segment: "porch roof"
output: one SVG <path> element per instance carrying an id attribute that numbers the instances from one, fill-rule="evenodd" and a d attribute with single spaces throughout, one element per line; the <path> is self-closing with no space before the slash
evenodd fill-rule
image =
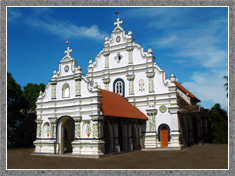
<path id="1" fill-rule="evenodd" d="M 148 117 L 137 108 L 129 103 L 127 100 L 120 95 L 119 94 L 108 91 L 102 89 L 98 89 L 101 91 L 101 97 L 102 95 L 101 101 L 102 105 L 101 109 L 104 115 L 107 116 L 117 117 L 126 118 L 132 118 L 139 119 L 148 120 Z"/>
<path id="2" fill-rule="evenodd" d="M 175 82 L 175 85 L 180 89 L 186 93 L 192 98 L 199 102 L 201 101 L 189 91 L 180 84 L 177 82 Z"/>

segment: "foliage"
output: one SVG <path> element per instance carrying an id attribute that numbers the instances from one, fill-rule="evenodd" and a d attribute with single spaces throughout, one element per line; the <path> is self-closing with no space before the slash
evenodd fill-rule
<path id="1" fill-rule="evenodd" d="M 41 83 L 40 85 L 29 83 L 25 86 L 24 87 L 24 91 L 23 91 L 25 99 L 27 100 L 28 104 L 27 109 L 28 107 L 28 112 L 35 113 L 36 113 L 35 111 L 36 107 L 36 103 L 35 105 L 38 95 L 39 97 L 39 92 L 42 91 L 42 93 L 45 89 L 45 85 Z"/>
<path id="2" fill-rule="evenodd" d="M 211 109 L 209 113 L 208 122 L 210 135 L 208 140 L 213 143 L 216 144 L 228 143 L 228 119 L 226 111 L 222 110 L 219 104 L 215 104 Z"/>
<path id="3" fill-rule="evenodd" d="M 32 147 L 36 136 L 36 121 L 35 123 L 36 115 L 35 110 L 36 106 L 35 103 L 40 91 L 44 91 L 46 85 L 42 84 L 38 85 L 29 83 L 24 87 L 24 91 L 21 90 L 21 86 L 18 84 L 16 82 L 9 71 L 7 74 L 7 141 L 7 148 L 18 147 Z"/>
<path id="4" fill-rule="evenodd" d="M 224 77 L 226 80 L 227 81 L 224 85 L 224 87 L 226 87 L 227 94 L 226 95 L 228 98 L 228 76 L 224 76 Z"/>

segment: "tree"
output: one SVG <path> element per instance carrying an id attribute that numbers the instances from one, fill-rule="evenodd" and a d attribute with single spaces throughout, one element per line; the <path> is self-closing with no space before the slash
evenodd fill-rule
<path id="1" fill-rule="evenodd" d="M 36 137 L 36 127 L 37 125 L 35 121 L 37 116 L 36 115 L 36 104 L 35 104 L 40 91 L 44 92 L 45 88 L 45 85 L 43 84 L 38 85 L 36 84 L 28 83 L 24 88 L 23 95 L 27 102 L 27 104 L 24 111 L 25 115 L 25 122 L 22 127 L 24 132 L 24 147 L 32 147 L 33 145 L 33 141 L 35 141 Z"/>
<path id="2" fill-rule="evenodd" d="M 38 95 L 39 97 L 39 93 L 40 91 L 44 92 L 45 88 L 45 84 L 43 84 L 41 83 L 40 85 L 29 83 L 25 86 L 24 87 L 24 91 L 23 91 L 25 99 L 27 100 L 28 104 L 27 109 L 28 107 L 28 113 L 34 113 L 36 114 L 35 108 L 36 110 L 36 104 L 35 104 L 37 100 Z"/>
<path id="3" fill-rule="evenodd" d="M 228 76 L 224 76 L 224 77 L 226 80 L 227 81 L 224 85 L 225 88 L 226 86 L 227 95 L 226 95 L 228 98 Z"/>
<path id="4" fill-rule="evenodd" d="M 36 107 L 35 103 L 40 91 L 44 91 L 46 85 L 42 84 L 39 85 L 30 83 L 25 86 L 23 91 L 21 90 L 21 86 L 18 84 L 16 82 L 9 71 L 7 74 L 7 140 L 8 138 L 7 146 L 8 148 L 17 147 L 33 147 L 33 142 L 36 137 L 36 121 L 35 123 L 36 115 L 36 110 L 35 112 Z"/>
<path id="5" fill-rule="evenodd" d="M 210 137 L 212 142 L 216 144 L 223 143 L 228 143 L 228 119 L 226 111 L 222 110 L 219 104 L 215 104 L 211 109 L 209 113 L 209 115 L 208 120 L 210 128 L 210 132 L 211 136 Z"/>
<path id="6" fill-rule="evenodd" d="M 8 71 L 7 76 L 7 131 L 8 147 L 19 146 L 21 145 L 21 140 L 20 140 L 22 132 L 22 125 L 24 117 L 23 111 L 25 103 L 25 99 L 24 99 L 20 85 L 16 83 L 16 82 L 12 76 Z"/>

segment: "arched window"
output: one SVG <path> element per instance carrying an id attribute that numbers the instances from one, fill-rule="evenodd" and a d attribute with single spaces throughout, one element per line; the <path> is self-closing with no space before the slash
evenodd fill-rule
<path id="1" fill-rule="evenodd" d="M 123 85 L 121 81 L 117 81 L 115 85 L 115 93 L 117 93 L 121 95 L 123 94 Z"/>
<path id="2" fill-rule="evenodd" d="M 43 126 L 43 138 L 49 138 L 50 136 L 50 126 L 48 122 L 46 122 Z"/>
<path id="3" fill-rule="evenodd" d="M 62 90 L 63 94 L 63 96 L 62 94 L 63 98 L 68 98 L 70 95 L 70 89 L 69 84 L 65 83 L 63 86 Z"/>
<path id="4" fill-rule="evenodd" d="M 125 93 L 125 89 L 124 82 L 123 80 L 119 78 L 120 79 L 116 79 L 114 82 L 114 86 L 112 87 L 114 87 L 113 92 L 114 92 L 124 97 Z"/>

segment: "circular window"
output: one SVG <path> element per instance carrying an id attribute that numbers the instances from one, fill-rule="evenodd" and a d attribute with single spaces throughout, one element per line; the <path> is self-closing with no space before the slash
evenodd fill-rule
<path id="1" fill-rule="evenodd" d="M 160 112 L 165 113 L 167 109 L 166 106 L 162 105 L 161 107 L 160 105 Z"/>
<path id="2" fill-rule="evenodd" d="M 116 38 L 116 42 L 119 43 L 121 39 L 120 36 L 117 36 Z"/>
<path id="3" fill-rule="evenodd" d="M 64 68 L 64 71 L 67 72 L 69 71 L 69 66 L 67 64 Z"/>

